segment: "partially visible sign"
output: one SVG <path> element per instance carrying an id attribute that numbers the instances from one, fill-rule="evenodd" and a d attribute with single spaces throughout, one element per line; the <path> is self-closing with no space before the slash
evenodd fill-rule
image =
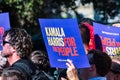
<path id="1" fill-rule="evenodd" d="M 120 56 L 120 28 L 118 27 L 114 27 L 100 24 L 96 23 L 93 23 L 94 27 L 94 30 L 96 42 L 96 48 L 103 50 L 105 53 L 106 51 L 108 55 L 112 57 L 116 57 Z"/>
<path id="2" fill-rule="evenodd" d="M 10 24 L 9 17 L 9 13 L 0 13 L 0 52 L 2 49 L 2 44 L 1 46 L 2 42 L 2 37 L 4 33 L 4 31 L 8 30 L 9 28 L 10 30 Z"/>

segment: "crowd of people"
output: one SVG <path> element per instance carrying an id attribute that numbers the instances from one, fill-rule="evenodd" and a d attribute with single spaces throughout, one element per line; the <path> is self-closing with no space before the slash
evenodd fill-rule
<path id="1" fill-rule="evenodd" d="M 84 18 L 79 24 L 80 33 L 82 37 L 83 44 L 90 66 L 91 67 L 85 68 L 77 69 L 71 60 L 68 59 L 66 63 L 67 67 L 67 69 L 62 69 L 51 68 L 50 65 L 48 56 L 46 51 L 40 50 L 36 50 L 34 51 L 32 50 L 33 48 L 31 36 L 27 33 L 25 29 L 16 28 L 12 28 L 9 30 L 5 31 L 4 35 L 3 36 L 3 43 L 2 45 L 3 49 L 1 55 L 2 57 L 6 58 L 4 62 L 7 62 L 3 65 L 5 65 L 1 70 L 1 75 L 0 80 L 120 80 L 120 60 L 118 59 L 113 59 L 106 53 L 100 50 L 95 49 L 95 42 L 92 40 L 94 39 L 93 32 L 93 20 L 88 18 Z M 58 71 L 58 74 L 56 78 L 55 73 L 55 72 Z M 115 24 L 112 26 L 119 26 L 119 24 Z"/>

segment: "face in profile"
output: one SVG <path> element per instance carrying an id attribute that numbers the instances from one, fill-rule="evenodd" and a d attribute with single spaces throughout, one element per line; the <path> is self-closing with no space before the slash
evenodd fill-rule
<path id="1" fill-rule="evenodd" d="M 7 35 L 3 41 L 2 48 L 2 56 L 4 57 L 8 57 L 12 55 L 12 52 L 13 48 L 11 42 L 9 41 L 10 39 L 11 38 Z"/>

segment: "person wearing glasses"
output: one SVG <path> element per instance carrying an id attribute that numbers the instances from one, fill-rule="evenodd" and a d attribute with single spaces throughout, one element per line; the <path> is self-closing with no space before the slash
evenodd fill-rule
<path id="1" fill-rule="evenodd" d="M 106 75 L 110 70 L 111 65 L 112 61 L 110 57 L 106 53 L 99 50 L 90 50 L 87 55 L 90 65 L 90 67 L 88 68 L 82 68 L 80 74 L 80 76 L 81 80 L 107 80 L 106 76 L 105 78 Z M 66 71 L 68 79 L 73 80 L 80 80 L 78 76 L 78 74 L 77 69 L 76 69 L 74 64 L 73 64 L 71 60 L 67 60 L 66 66 L 67 65 L 68 66 L 67 71 Z M 67 79 L 63 79 L 61 80 L 65 80 Z"/>
<path id="2" fill-rule="evenodd" d="M 11 29 L 6 31 L 5 32 L 3 36 L 3 43 L 2 48 L 3 46 L 2 55 L 2 56 L 6 57 L 11 68 L 12 67 L 13 67 L 17 69 L 22 72 L 22 73 L 26 75 L 27 80 L 31 80 L 31 75 L 32 77 L 33 73 L 34 75 L 37 68 L 36 67 L 28 58 L 32 51 L 32 46 L 33 48 L 32 44 L 31 37 L 26 31 L 27 30 L 16 28 Z"/>

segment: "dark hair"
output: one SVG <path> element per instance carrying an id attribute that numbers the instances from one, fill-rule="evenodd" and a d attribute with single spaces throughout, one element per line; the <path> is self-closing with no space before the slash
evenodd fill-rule
<path id="1" fill-rule="evenodd" d="M 120 61 L 116 59 L 118 62 L 112 61 L 112 66 L 111 66 L 111 70 L 114 74 L 120 74 Z M 119 63 L 118 63 L 119 62 Z"/>
<path id="2" fill-rule="evenodd" d="M 21 72 L 16 69 L 12 67 L 10 67 L 4 70 L 3 71 L 1 75 L 1 76 L 3 80 L 8 80 L 3 78 L 8 78 L 8 77 L 12 79 L 10 80 L 26 80 L 25 75 L 21 73 Z"/>
<path id="3" fill-rule="evenodd" d="M 89 63 L 91 64 L 95 64 L 96 68 L 96 71 L 99 76 L 105 76 L 110 70 L 112 61 L 110 57 L 109 58 L 108 54 L 99 50 L 91 50 L 89 51 L 87 57 L 88 55 Z"/>
<path id="4" fill-rule="evenodd" d="M 67 74 L 66 73 L 67 69 L 62 69 L 64 70 L 61 70 L 58 76 L 58 80 L 61 80 L 62 77 L 67 79 Z"/>
<path id="5" fill-rule="evenodd" d="M 87 28 L 82 22 L 79 26 L 82 39 L 82 40 L 84 44 L 89 45 L 90 37 L 90 32 L 88 28 Z"/>
<path id="6" fill-rule="evenodd" d="M 5 32 L 3 36 L 3 40 L 5 40 L 6 36 L 9 36 L 9 39 L 10 37 L 9 41 L 12 45 L 13 46 L 14 46 L 18 54 L 21 58 L 23 57 L 27 57 L 31 52 L 33 47 L 32 44 L 31 36 L 27 33 L 25 29 L 16 28 L 12 28 L 14 29 L 11 29 Z"/>
<path id="7" fill-rule="evenodd" d="M 50 67 L 48 56 L 46 52 L 38 50 L 35 51 L 34 50 L 30 56 L 31 61 L 35 64 L 36 64 L 39 69 L 42 70 L 47 71 Z"/>
<path id="8" fill-rule="evenodd" d="M 83 23 L 86 22 L 91 25 L 93 26 L 93 22 L 95 21 L 90 18 L 85 18 L 81 19 L 81 22 L 79 23 Z"/>

